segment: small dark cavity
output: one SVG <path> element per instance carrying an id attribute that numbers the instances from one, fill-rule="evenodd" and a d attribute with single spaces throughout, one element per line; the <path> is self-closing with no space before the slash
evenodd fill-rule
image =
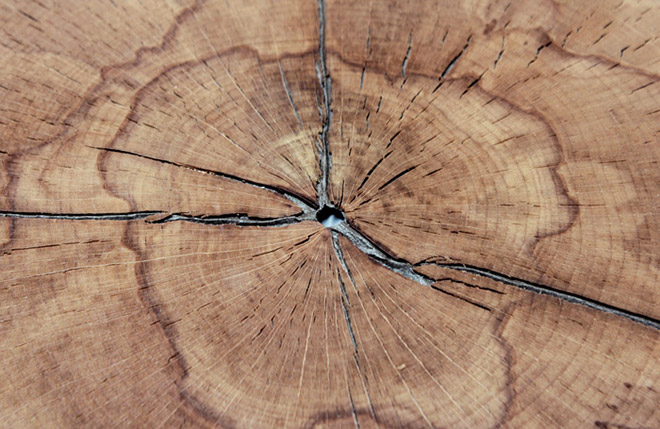
<path id="1" fill-rule="evenodd" d="M 317 211 L 316 216 L 317 220 L 326 227 L 332 227 L 337 225 L 345 221 L 345 217 L 342 211 L 335 207 L 325 205 Z"/>

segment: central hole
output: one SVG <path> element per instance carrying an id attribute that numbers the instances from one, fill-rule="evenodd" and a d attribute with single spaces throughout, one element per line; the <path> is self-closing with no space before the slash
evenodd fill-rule
<path id="1" fill-rule="evenodd" d="M 337 225 L 345 220 L 344 213 L 343 215 L 342 211 L 334 207 L 324 205 L 321 209 L 317 211 L 316 216 L 317 220 L 326 227 L 332 227 Z"/>

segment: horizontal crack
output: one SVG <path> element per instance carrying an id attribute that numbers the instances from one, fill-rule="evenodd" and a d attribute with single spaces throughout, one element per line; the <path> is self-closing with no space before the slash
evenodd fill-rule
<path id="1" fill-rule="evenodd" d="M 349 240 L 359 249 L 381 265 L 405 277 L 425 286 L 430 286 L 442 279 L 436 279 L 418 272 L 415 268 L 424 265 L 433 265 L 457 271 L 466 272 L 484 277 L 508 285 L 539 294 L 553 297 L 564 301 L 628 319 L 646 326 L 660 330 L 660 321 L 651 317 L 636 313 L 607 304 L 576 294 L 560 290 L 547 286 L 504 275 L 490 270 L 469 265 L 452 263 L 446 264 L 427 262 L 412 264 L 406 261 L 392 257 L 386 253 L 364 235 L 353 228 L 347 223 L 342 223 L 331 228 L 341 234 Z"/>
<path id="2" fill-rule="evenodd" d="M 120 213 L 54 213 L 32 212 L 20 212 L 0 211 L 0 217 L 15 218 L 28 218 L 72 220 L 97 220 L 126 221 L 146 219 L 150 223 L 156 224 L 177 221 L 182 221 L 213 225 L 219 225 L 230 224 L 242 226 L 284 226 L 315 219 L 313 212 L 273 218 L 266 218 L 252 217 L 241 213 L 221 215 L 193 215 L 178 213 L 169 213 L 161 211 L 144 211 Z M 147 218 L 154 217 L 160 217 L 152 221 Z"/>
<path id="3" fill-rule="evenodd" d="M 0 217 L 17 218 L 31 218 L 52 219 L 75 220 L 105 220 L 124 221 L 145 219 L 145 218 L 165 213 L 160 211 L 142 211 L 122 213 L 57 213 L 31 212 L 9 211 L 0 211 Z"/>
<path id="4" fill-rule="evenodd" d="M 197 216 L 182 214 L 174 214 L 170 215 L 165 218 L 154 221 L 151 223 L 162 223 L 174 221 L 185 221 L 204 224 L 217 225 L 232 224 L 242 226 L 283 226 L 297 223 L 308 220 L 315 220 L 315 215 L 312 213 L 300 213 L 300 214 L 275 218 L 265 218 L 253 217 L 242 214 L 237 214 L 213 216 Z"/>
<path id="5" fill-rule="evenodd" d="M 333 232 L 333 245 L 337 252 L 339 243 L 336 233 L 343 235 L 361 251 L 386 268 L 424 286 L 430 286 L 447 278 L 437 279 L 418 272 L 415 268 L 425 265 L 432 265 L 457 271 L 470 273 L 538 294 L 550 296 L 568 302 L 614 315 L 660 330 L 660 320 L 594 300 L 590 298 L 544 285 L 512 277 L 490 270 L 465 264 L 425 262 L 414 264 L 390 256 L 365 236 L 353 228 L 345 221 L 330 228 Z M 118 221 L 147 220 L 151 217 L 158 217 L 152 223 L 164 223 L 181 221 L 212 225 L 265 226 L 275 227 L 289 225 L 305 221 L 315 221 L 315 212 L 300 213 L 295 215 L 273 218 L 250 217 L 244 214 L 208 215 L 191 215 L 179 213 L 172 214 L 161 211 L 142 211 L 119 213 L 60 213 L 0 211 L 0 217 L 15 218 L 76 220 L 99 220 Z M 339 256 L 339 260 L 343 262 L 343 257 Z M 345 265 L 345 270 L 350 274 Z"/>
<path id="6" fill-rule="evenodd" d="M 436 279 L 418 272 L 415 268 L 425 265 L 432 265 L 457 271 L 470 273 L 538 294 L 550 296 L 564 301 L 618 316 L 660 330 L 660 320 L 614 306 L 580 295 L 505 275 L 491 270 L 465 264 L 425 262 L 414 264 L 390 256 L 365 236 L 353 228 L 345 221 L 330 228 L 333 232 L 333 243 L 336 251 L 338 244 L 336 233 L 342 234 L 360 250 L 382 266 L 422 285 L 429 286 L 444 279 Z M 0 211 L 0 217 L 13 218 L 80 220 L 131 221 L 156 217 L 151 223 L 164 223 L 180 221 L 211 225 L 264 226 L 274 227 L 290 225 L 305 221 L 315 221 L 315 212 L 303 212 L 296 215 L 272 218 L 251 217 L 241 213 L 218 215 L 192 215 L 180 213 L 169 213 L 161 211 L 142 211 L 119 213 L 60 213 Z"/>

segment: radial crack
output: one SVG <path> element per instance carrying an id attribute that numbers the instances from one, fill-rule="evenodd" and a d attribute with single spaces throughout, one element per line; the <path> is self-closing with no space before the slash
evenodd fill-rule
<path id="1" fill-rule="evenodd" d="M 469 46 L 471 41 L 472 35 L 470 35 L 467 39 L 466 43 L 465 44 L 461 50 L 448 64 L 442 73 L 441 72 L 440 80 L 442 80 L 450 73 Z"/>
<path id="2" fill-rule="evenodd" d="M 357 413 L 352 395 L 350 388 L 350 385 L 347 383 L 348 392 L 349 396 L 349 401 L 351 409 L 351 413 L 353 418 L 354 424 L 356 429 L 360 429 L 360 426 Z"/>
<path id="3" fill-rule="evenodd" d="M 412 31 L 409 36 L 409 38 L 408 47 L 404 58 L 402 63 L 402 67 L 401 74 L 404 79 L 406 76 L 406 69 L 408 62 L 409 61 L 412 48 L 413 40 Z"/>
<path id="4" fill-rule="evenodd" d="M 348 309 L 350 304 L 346 300 L 346 296 L 341 296 L 341 303 L 345 320 L 351 341 L 353 345 L 354 349 L 354 353 L 357 354 L 358 352 L 358 348 L 354 333 L 349 311 Z M 341 285 L 343 295 L 346 293 L 344 284 L 339 275 L 338 279 Z"/>
<path id="5" fill-rule="evenodd" d="M 319 137 L 321 148 L 320 161 L 321 177 L 317 186 L 318 200 L 319 207 L 330 204 L 328 192 L 328 187 L 331 163 L 331 156 L 328 137 L 332 117 L 331 102 L 331 79 L 327 69 L 327 57 L 325 41 L 325 29 L 326 21 L 325 0 L 318 0 L 319 30 L 319 64 L 316 64 L 316 70 L 322 94 L 322 106 L 319 107 L 322 117 L 322 129 Z"/>
<path id="6" fill-rule="evenodd" d="M 231 224 L 241 226 L 284 226 L 314 219 L 314 213 L 300 213 L 296 215 L 272 218 L 266 218 L 252 217 L 242 213 L 219 215 L 193 215 L 178 213 L 173 214 L 161 211 L 144 211 L 120 213 L 54 213 L 32 212 L 20 212 L 0 211 L 0 217 L 15 218 L 28 218 L 72 220 L 94 220 L 127 221 L 146 219 L 148 223 L 164 223 L 176 221 L 182 221 L 212 225 L 218 225 Z M 148 220 L 151 216 L 157 218 L 152 221 Z"/>
<path id="7" fill-rule="evenodd" d="M 358 352 L 358 347 L 356 342 L 351 320 L 349 311 L 350 303 L 344 282 L 338 272 L 337 276 L 340 285 L 340 289 L 342 293 L 341 302 L 349 334 L 354 347 L 354 350 L 357 355 Z M 336 255 L 342 267 L 355 287 L 355 283 L 346 263 L 340 246 L 338 233 L 333 230 L 332 237 L 333 247 Z"/>
<path id="8" fill-rule="evenodd" d="M 314 213 L 300 213 L 296 215 L 272 218 L 266 218 L 254 217 L 243 214 L 234 214 L 211 216 L 199 216 L 183 214 L 172 214 L 162 219 L 150 223 L 162 223 L 176 221 L 183 221 L 213 225 L 218 225 L 231 224 L 241 226 L 282 226 L 289 225 L 309 220 L 314 220 Z"/>
<path id="9" fill-rule="evenodd" d="M 290 91 L 287 80 L 280 61 L 278 61 L 278 65 L 280 72 L 282 80 L 283 85 L 291 106 L 294 112 L 298 122 L 302 130 L 304 127 L 302 121 L 297 108 L 294 102 L 293 97 Z"/>
<path id="10" fill-rule="evenodd" d="M 509 276 L 490 270 L 474 266 L 462 264 L 444 264 L 438 263 L 424 262 L 416 265 L 434 265 L 462 272 L 466 272 L 490 279 L 502 283 L 539 294 L 551 296 L 567 302 L 580 305 L 607 313 L 626 318 L 632 321 L 660 330 L 660 320 L 603 303 L 590 298 L 544 285 L 527 281 Z"/>
<path id="11" fill-rule="evenodd" d="M 191 170 L 199 173 L 208 174 L 223 178 L 271 192 L 287 199 L 299 207 L 305 213 L 311 213 L 316 210 L 313 202 L 309 201 L 304 197 L 278 187 L 257 182 L 230 174 L 198 167 L 157 158 L 142 154 L 119 149 L 91 146 L 87 146 L 93 149 L 138 157 L 161 163 Z"/>
<path id="12" fill-rule="evenodd" d="M 355 287 L 355 282 L 353 277 L 345 261 L 340 245 L 339 239 L 339 235 L 336 231 L 332 231 L 332 241 L 334 250 L 339 261 L 352 283 Z M 348 298 L 346 294 L 345 289 L 342 289 L 347 300 L 348 302 Z M 343 287 L 343 282 L 342 285 Z"/>
<path id="13" fill-rule="evenodd" d="M 445 264 L 430 262 L 423 262 L 416 264 L 392 257 L 386 253 L 364 235 L 353 228 L 346 222 L 332 227 L 333 231 L 341 234 L 349 240 L 360 250 L 381 265 L 405 277 L 425 286 L 430 286 L 440 280 L 446 279 L 435 279 L 417 271 L 416 268 L 423 265 L 433 265 L 461 272 L 466 272 L 488 278 L 501 283 L 539 294 L 551 296 L 564 301 L 628 319 L 646 326 L 660 330 L 660 320 L 607 304 L 573 293 L 560 290 L 544 285 L 530 282 L 509 276 L 486 269 L 463 264 Z"/>
<path id="14" fill-rule="evenodd" d="M 432 284 L 431 286 L 432 289 L 440 292 L 447 295 L 461 300 L 479 308 L 490 312 L 491 310 L 490 308 L 482 304 L 476 302 L 465 297 L 452 293 Z"/>
<path id="15" fill-rule="evenodd" d="M 63 213 L 59 214 L 55 213 L 33 212 L 9 211 L 0 211 L 0 217 L 15 218 L 32 218 L 51 219 L 74 220 L 104 220 L 125 221 L 145 219 L 151 216 L 159 215 L 165 213 L 161 211 L 141 211 L 121 213 Z"/>
<path id="16" fill-rule="evenodd" d="M 341 301 L 347 326 L 354 348 L 354 353 L 353 355 L 356 367 L 359 373 L 362 378 L 364 390 L 367 398 L 370 413 L 375 420 L 376 417 L 367 383 L 368 379 L 364 374 L 358 358 L 358 346 L 355 337 L 349 311 L 350 307 L 350 304 L 345 285 L 338 272 L 338 279 L 342 294 Z M 357 287 L 353 276 L 346 263 L 339 241 L 339 233 L 336 231 L 332 231 L 332 243 L 337 257 L 343 269 L 349 278 L 353 287 L 357 294 Z"/>
<path id="17" fill-rule="evenodd" d="M 332 227 L 333 231 L 340 233 L 352 242 L 356 247 L 376 261 L 387 268 L 405 277 L 425 286 L 429 286 L 436 281 L 432 278 L 424 275 L 415 271 L 413 265 L 405 261 L 396 259 L 388 255 L 379 248 L 366 237 L 351 227 L 348 223 L 344 222 Z"/>

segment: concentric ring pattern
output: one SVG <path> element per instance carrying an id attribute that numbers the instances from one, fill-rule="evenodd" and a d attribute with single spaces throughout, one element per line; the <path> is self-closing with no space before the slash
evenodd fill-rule
<path id="1" fill-rule="evenodd" d="M 660 425 L 660 177 L 660 43 L 655 24 L 660 18 L 656 2 L 468 1 L 151 1 L 100 1 L 8 1 L 0 4 L 0 386 L 0 420 L 8 426 L 269 427 L 655 427 Z M 342 210 L 346 221 L 327 229 L 315 217 L 325 205 Z"/>

